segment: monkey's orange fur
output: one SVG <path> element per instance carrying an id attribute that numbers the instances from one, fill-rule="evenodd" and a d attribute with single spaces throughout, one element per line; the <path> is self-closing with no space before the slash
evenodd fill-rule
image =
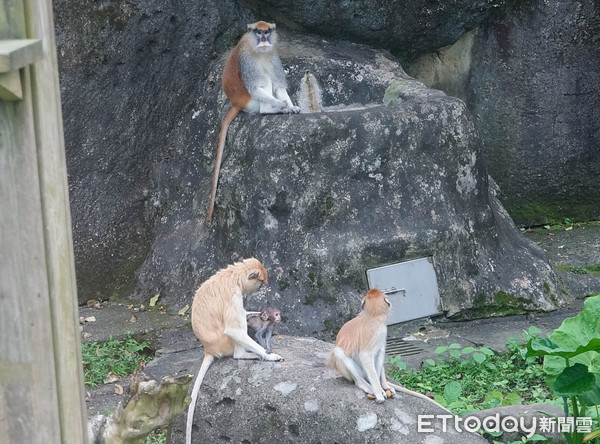
<path id="1" fill-rule="evenodd" d="M 380 290 L 372 289 L 367 294 L 364 299 L 364 306 L 362 311 L 355 317 L 342 326 L 337 336 L 335 345 L 341 348 L 350 356 L 356 355 L 360 350 L 367 349 L 373 349 L 378 336 L 376 333 L 385 323 L 390 311 L 390 307 L 386 301 L 385 296 Z"/>
<path id="2" fill-rule="evenodd" d="M 226 327 L 237 327 L 246 330 L 246 316 L 239 313 L 245 313 L 242 303 L 242 295 L 254 293 L 263 283 L 268 284 L 268 274 L 261 262 L 252 258 L 231 265 L 219 271 L 200 286 L 194 297 L 192 311 L 192 323 L 193 331 L 205 348 L 205 353 L 219 357 L 232 355 L 235 347 L 234 341 L 223 333 Z M 238 292 L 240 297 L 231 297 Z M 248 277 L 256 275 L 253 280 Z"/>

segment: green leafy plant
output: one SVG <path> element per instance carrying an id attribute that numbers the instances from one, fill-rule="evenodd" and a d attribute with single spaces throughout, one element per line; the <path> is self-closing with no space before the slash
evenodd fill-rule
<path id="1" fill-rule="evenodd" d="M 566 416 L 572 415 L 575 419 L 586 417 L 593 417 L 597 425 L 600 416 L 599 412 L 600 400 L 600 294 L 587 299 L 584 304 L 584 310 L 575 317 L 567 319 L 547 338 L 531 338 L 527 344 L 527 357 L 544 357 L 543 369 L 546 375 L 546 380 L 553 394 L 562 398 Z M 599 430 L 595 430 L 585 436 L 577 431 L 564 433 L 567 443 L 571 444 L 589 442 L 594 439 L 600 434 Z"/>
<path id="2" fill-rule="evenodd" d="M 95 342 L 82 345 L 82 353 L 85 384 L 93 387 L 103 383 L 113 375 L 120 377 L 128 376 L 144 367 L 145 363 L 152 359 L 149 353 L 150 349 L 146 342 L 139 343 L 130 336 L 122 340 L 112 339 L 112 337 L 109 341 L 102 343 Z"/>
<path id="3" fill-rule="evenodd" d="M 457 343 L 435 349 L 436 359 L 427 359 L 420 370 L 408 369 L 405 363 L 397 356 L 388 359 L 392 365 L 391 376 L 411 389 L 434 396 L 436 401 L 458 414 L 504 405 L 520 404 L 524 402 L 539 402 L 547 400 L 551 395 L 545 383 L 540 358 L 525 358 L 526 344 L 522 339 L 520 344 L 518 338 L 511 338 L 507 344 L 507 353 L 497 354 L 487 347 L 463 347 Z M 525 341 L 540 334 L 539 328 L 531 327 L 528 331 L 522 333 Z"/>
<path id="4" fill-rule="evenodd" d="M 157 429 L 159 430 L 156 430 L 147 437 L 145 438 L 144 443 L 145 444 L 164 444 L 167 442 L 167 438 L 165 432 L 161 429 Z"/>

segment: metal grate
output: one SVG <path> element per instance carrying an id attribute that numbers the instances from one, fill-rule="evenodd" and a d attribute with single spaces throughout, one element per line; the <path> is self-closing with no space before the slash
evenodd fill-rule
<path id="1" fill-rule="evenodd" d="M 399 355 L 403 357 L 413 355 L 420 354 L 423 350 L 411 343 L 407 342 L 402 339 L 398 338 L 389 338 L 386 342 L 386 355 L 390 356 L 394 356 Z"/>

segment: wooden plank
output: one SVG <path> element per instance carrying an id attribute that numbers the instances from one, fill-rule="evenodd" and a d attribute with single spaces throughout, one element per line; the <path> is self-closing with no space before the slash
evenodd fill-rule
<path id="1" fill-rule="evenodd" d="M 0 434 L 2 441 L 11 444 L 32 443 L 87 443 L 86 421 L 75 288 L 75 283 L 61 110 L 51 1 L 42 0 L 0 0 L 0 38 L 20 38 L 33 37 L 43 40 L 44 58 L 33 66 L 21 69 L 23 100 L 18 102 L 0 101 L 0 249 L 0 295 L 2 303 L 0 314 Z"/>
<path id="2" fill-rule="evenodd" d="M 41 199 L 45 241 L 45 253 L 48 266 L 48 283 L 54 344 L 61 345 L 54 348 L 58 402 L 62 443 L 83 444 L 87 442 L 87 420 L 83 377 L 73 249 L 62 115 L 52 4 L 52 0 L 23 0 L 29 13 L 26 18 L 27 28 L 34 38 L 43 39 L 44 59 L 31 67 L 38 161 L 40 171 Z"/>
<path id="3" fill-rule="evenodd" d="M 10 71 L 12 72 L 0 73 L 0 100 L 10 101 L 21 100 L 23 97 L 22 93 L 22 89 L 19 71 Z"/>
<path id="4" fill-rule="evenodd" d="M 41 60 L 43 53 L 42 43 L 41 40 L 33 39 L 24 39 L 20 40 L 0 40 L 0 73 L 3 73 L 17 70 Z"/>
<path id="5" fill-rule="evenodd" d="M 53 344 L 48 338 L 52 338 L 52 331 L 44 249 L 44 238 L 37 164 L 37 157 L 28 70 L 25 70 L 24 100 L 16 102 L 0 102 L 0 201 L 2 205 L 0 213 L 0 276 L 0 294 L 2 298 L 2 309 L 0 313 L 0 399 L 0 436 L 7 437 L 9 444 L 26 443 L 60 442 L 60 435 Z"/>

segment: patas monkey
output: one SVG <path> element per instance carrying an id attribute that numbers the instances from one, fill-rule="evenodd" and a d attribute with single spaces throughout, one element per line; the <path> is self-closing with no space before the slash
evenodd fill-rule
<path id="1" fill-rule="evenodd" d="M 281 313 L 279 309 L 271 307 L 267 307 L 259 313 L 248 316 L 247 319 L 248 326 L 255 331 L 255 339 L 269 354 L 271 351 L 271 338 L 274 325 L 281 322 Z"/>
<path id="2" fill-rule="evenodd" d="M 199 389 L 208 369 L 216 357 L 232 356 L 236 359 L 259 359 L 271 361 L 281 361 L 282 357 L 274 353 L 268 354 L 263 347 L 255 342 L 247 333 L 247 313 L 243 306 L 243 296 L 252 294 L 258 291 L 262 285 L 268 283 L 268 276 L 266 270 L 258 259 L 250 258 L 229 266 L 219 271 L 202 284 L 196 292 L 193 302 L 191 318 L 193 331 L 204 347 L 204 357 L 192 390 L 191 401 L 188 412 L 186 431 L 186 444 L 191 444 L 191 435 L 194 411 Z"/>
<path id="3" fill-rule="evenodd" d="M 212 182 L 209 204 L 206 221 L 210 222 L 212 217 L 221 162 L 228 128 L 232 120 L 242 111 L 250 113 L 272 114 L 279 113 L 299 113 L 301 109 L 293 104 L 287 92 L 287 85 L 285 73 L 279 56 L 275 50 L 277 37 L 275 24 L 260 21 L 248 25 L 248 31 L 240 40 L 227 59 L 224 69 L 222 79 L 223 89 L 231 102 L 232 106 L 223 121 L 219 137 Z"/>
<path id="4" fill-rule="evenodd" d="M 433 400 L 424 395 L 388 381 L 384 371 L 385 350 L 387 331 L 386 322 L 392 306 L 383 292 L 372 288 L 363 299 L 361 312 L 355 317 L 342 326 L 336 338 L 335 346 L 328 359 L 328 365 L 365 392 L 368 397 L 376 399 L 376 402 L 381 403 L 387 398 L 393 397 L 397 391 L 432 402 L 446 411 L 448 410 Z"/>

